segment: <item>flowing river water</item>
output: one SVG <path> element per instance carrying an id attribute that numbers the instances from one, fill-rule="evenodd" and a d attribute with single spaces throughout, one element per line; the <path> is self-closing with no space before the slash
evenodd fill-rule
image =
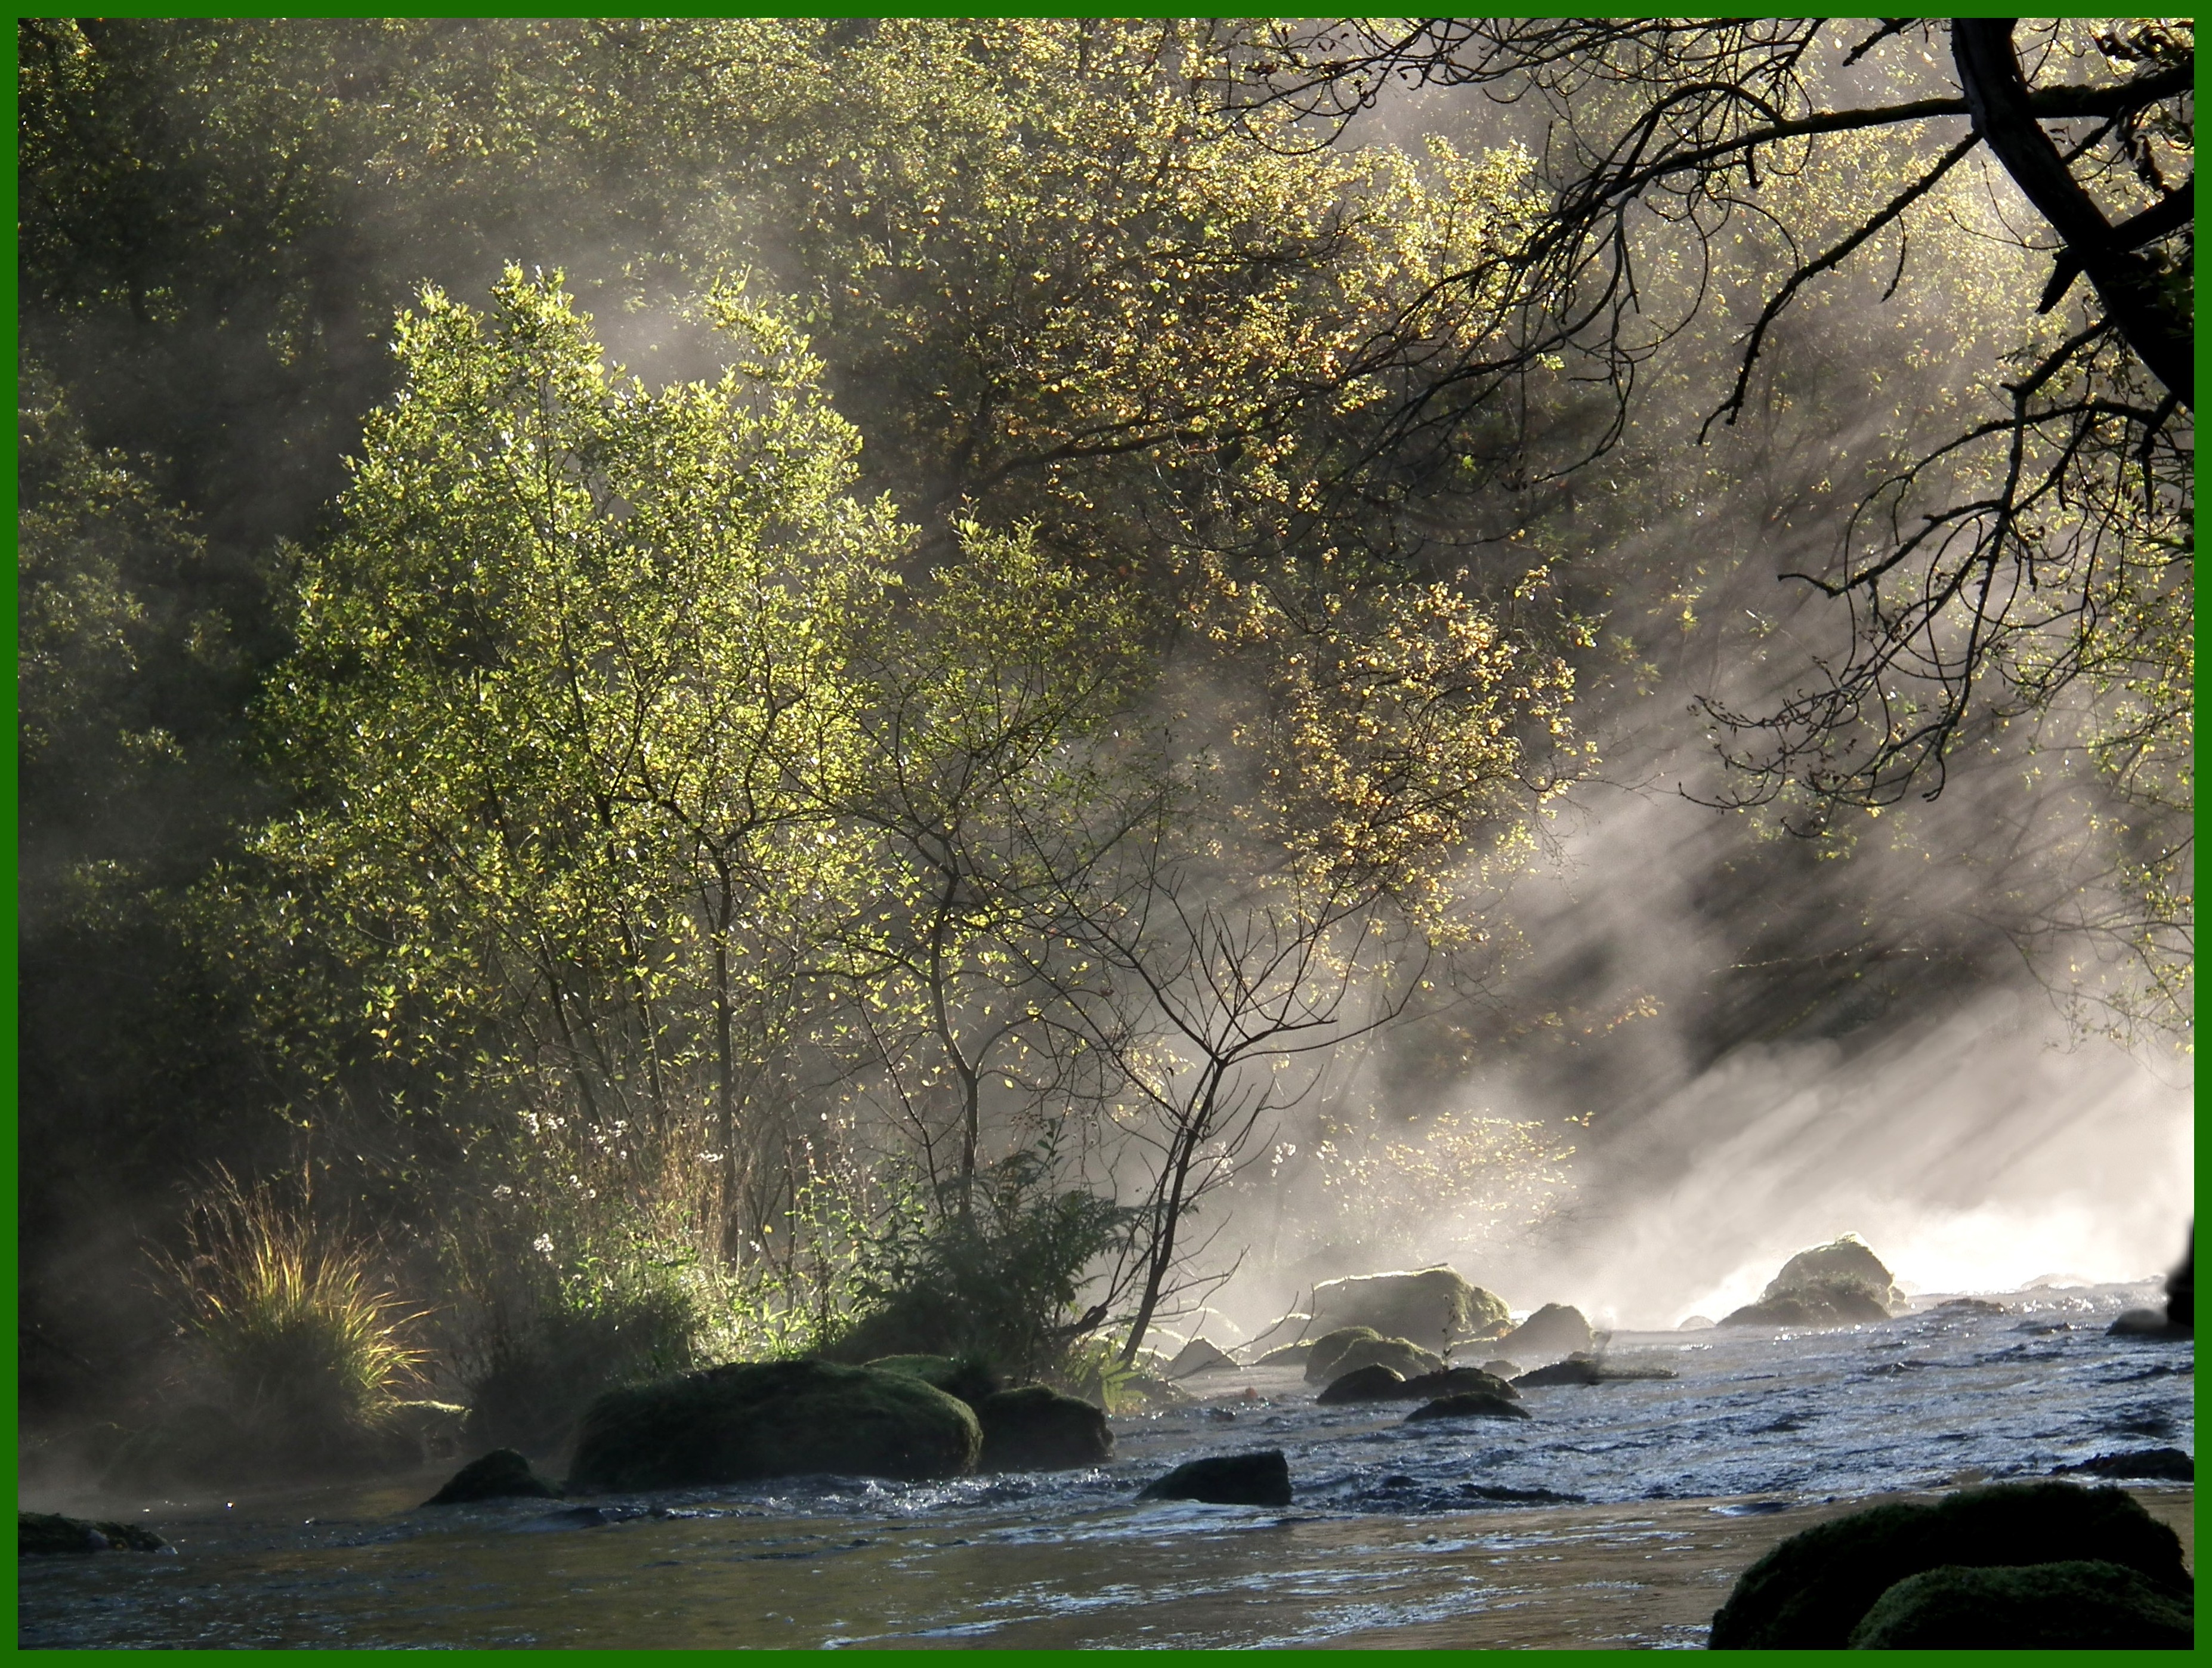
<path id="1" fill-rule="evenodd" d="M 1613 1336 L 1608 1365 L 1671 1370 L 1676 1377 L 1524 1389 L 1532 1420 L 1405 1423 L 1403 1404 L 1321 1408 L 1295 1368 L 1212 1373 L 1188 1380 L 1192 1405 L 1115 1421 L 1115 1458 L 1099 1470 L 909 1484 L 827 1478 L 644 1495 L 421 1508 L 452 1466 L 374 1483 L 182 1502 L 26 1495 L 24 1507 L 142 1521 L 172 1542 L 173 1553 L 24 1559 L 18 1580 L 22 1647 L 1217 1647 L 1328 1645 L 1697 1647 L 1736 1573 L 1783 1536 L 1878 1495 L 2045 1474 L 2100 1454 L 2193 1446 L 2193 1343 L 2107 1336 L 2114 1314 L 2157 1300 L 2148 1286 L 2007 1294 L 2002 1313 L 1928 1308 L 1888 1323 L 1815 1333 L 1750 1328 Z M 1295 1500 L 1288 1510 L 1133 1501 L 1136 1489 L 1184 1458 L 1274 1446 L 1288 1454 Z M 2181 1535 L 2193 1568 L 2191 1484 L 2127 1484 Z"/>

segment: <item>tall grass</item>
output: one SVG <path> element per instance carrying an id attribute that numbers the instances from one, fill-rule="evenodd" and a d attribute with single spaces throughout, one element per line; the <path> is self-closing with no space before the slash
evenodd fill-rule
<path id="1" fill-rule="evenodd" d="M 283 1196 L 266 1181 L 246 1185 L 220 1170 L 191 1205 L 184 1254 L 161 1258 L 168 1287 L 177 1295 L 234 1411 L 261 1425 L 273 1423 L 299 1432 L 346 1430 L 372 1422 L 417 1382 L 425 1355 L 404 1342 L 404 1329 L 417 1318 L 374 1279 L 375 1251 L 369 1242 L 316 1222 L 305 1189 L 296 1199 Z"/>

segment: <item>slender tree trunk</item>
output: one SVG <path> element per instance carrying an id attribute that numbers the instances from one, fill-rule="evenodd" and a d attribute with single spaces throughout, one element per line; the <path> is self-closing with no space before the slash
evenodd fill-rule
<path id="1" fill-rule="evenodd" d="M 1221 1067 L 1212 1067 L 1197 1110 L 1176 1136 L 1173 1148 L 1169 1188 L 1161 1199 L 1159 1222 L 1148 1251 L 1146 1287 L 1121 1354 L 1124 1366 L 1133 1364 L 1160 1300 L 1172 1263 L 1190 1167 L 1209 1128 L 1220 1081 Z"/>

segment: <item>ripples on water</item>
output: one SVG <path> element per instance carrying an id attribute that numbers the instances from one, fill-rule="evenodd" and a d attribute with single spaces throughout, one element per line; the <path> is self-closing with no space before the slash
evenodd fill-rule
<path id="1" fill-rule="evenodd" d="M 1723 1515 L 1786 1514 L 1833 1498 L 2047 1473 L 2096 1454 L 2156 1445 L 2193 1450 L 2193 1345 L 2106 1336 L 2113 1313 L 2154 1297 L 2139 1288 L 2013 1295 L 2004 1315 L 1923 1312 L 1886 1324 L 1803 1334 L 1729 1330 L 1614 1336 L 1615 1361 L 1673 1368 L 1676 1379 L 1527 1389 L 1532 1421 L 1404 1424 L 1404 1405 L 1318 1408 L 1295 1369 L 1201 1376 L 1197 1406 L 1116 1422 L 1116 1460 L 1103 1470 L 914 1484 L 815 1478 L 738 1488 L 594 1497 L 587 1509 L 520 1501 L 422 1511 L 442 1472 L 382 1484 L 133 1511 L 173 1541 L 177 1555 L 26 1560 L 19 1580 L 21 1645 L 1223 1646 L 1308 1643 L 1518 1604 L 1555 1567 L 1590 1587 L 1629 1586 L 1577 1561 L 1589 1514 L 1529 1508 L 1719 1499 Z M 1200 1454 L 1273 1446 L 1289 1452 L 1296 1499 L 1290 1511 L 1131 1501 L 1134 1490 L 1171 1464 Z M 1683 1536 L 1613 1513 L 1607 1546 Z M 26 1507 L 116 1515 L 119 1501 L 26 1498 Z M 1702 1633 L 1675 1625 L 1624 1642 L 1697 1645 Z"/>

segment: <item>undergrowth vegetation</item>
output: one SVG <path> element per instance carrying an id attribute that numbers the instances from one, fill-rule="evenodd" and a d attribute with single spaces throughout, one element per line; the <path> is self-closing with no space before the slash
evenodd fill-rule
<path id="1" fill-rule="evenodd" d="M 293 1196 L 266 1180 L 247 1184 L 219 1170 L 189 1211 L 185 1251 L 161 1259 L 163 1279 L 185 1317 L 190 1335 L 230 1408 L 267 1430 L 306 1437 L 371 1426 L 421 1385 L 428 1354 L 407 1340 L 419 1316 L 377 1280 L 378 1249 L 374 1242 L 318 1221 L 305 1182 Z"/>

